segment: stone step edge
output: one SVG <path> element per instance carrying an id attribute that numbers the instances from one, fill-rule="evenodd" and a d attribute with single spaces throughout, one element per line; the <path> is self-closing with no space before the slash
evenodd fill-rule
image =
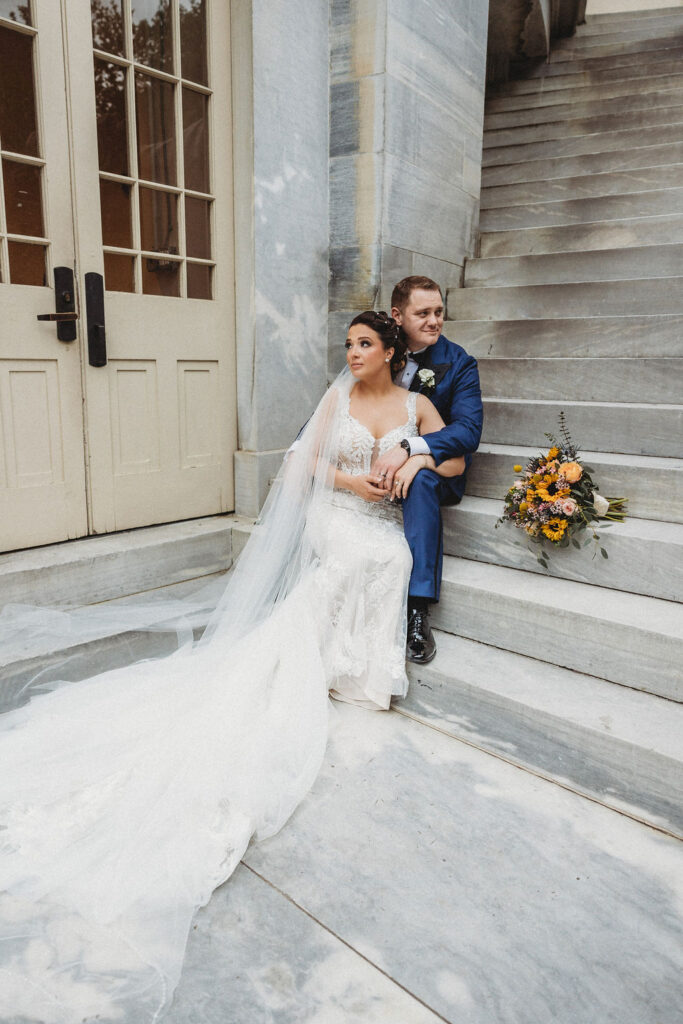
<path id="1" fill-rule="evenodd" d="M 668 121 L 631 125 L 629 114 L 605 114 L 604 118 L 594 117 L 581 117 L 566 119 L 559 118 L 531 125 L 515 125 L 507 127 L 485 128 L 483 134 L 483 153 L 490 151 L 525 145 L 546 144 L 549 148 L 553 142 L 562 143 L 573 140 L 591 138 L 613 134 L 620 131 L 634 131 L 659 128 L 664 129 L 674 127 L 679 128 L 683 123 L 683 105 L 679 104 L 673 107 L 660 108 L 672 112 Z M 567 131 L 561 135 L 548 134 L 548 130 L 554 127 L 566 129 L 575 121 L 580 123 L 593 120 L 609 120 L 614 123 L 604 128 L 595 126 L 591 129 L 583 131 Z M 537 130 L 538 138 L 512 138 L 506 142 L 490 137 L 496 133 L 522 133 L 530 129 Z M 647 113 L 647 110 L 635 113 Z"/>
<path id="2" fill-rule="evenodd" d="M 565 207 L 569 204 L 583 204 L 587 203 L 596 204 L 602 201 L 615 204 L 621 201 L 631 202 L 635 199 L 650 198 L 657 198 L 668 193 L 683 193 L 683 186 L 679 185 L 657 188 L 646 188 L 636 192 L 616 193 L 610 193 L 601 195 L 564 198 L 554 198 L 532 202 L 515 202 L 500 206 L 486 208 L 482 208 L 482 213 L 494 213 L 499 215 L 511 210 L 522 210 L 533 213 L 536 208 L 556 208 Z M 572 221 L 567 224 L 541 223 L 533 227 L 558 227 L 563 228 L 581 225 L 588 223 L 603 223 L 608 225 L 613 223 L 612 219 L 601 221 Z M 521 230 L 532 225 L 525 224 L 518 227 L 513 226 L 496 230 Z M 649 218 L 647 213 L 642 216 L 623 218 L 635 222 Z M 494 233 L 491 229 L 483 229 L 481 234 Z M 672 212 L 676 212 L 676 205 L 672 202 Z M 665 216 L 662 212 L 650 216 Z"/>
<path id="3" fill-rule="evenodd" d="M 600 179 L 612 178 L 615 173 L 632 173 L 636 175 L 642 171 L 651 171 L 656 170 L 664 172 L 672 168 L 683 169 L 683 164 L 680 160 L 670 164 L 657 164 L 631 169 L 626 169 L 622 172 L 606 171 L 548 179 L 544 178 L 531 179 L 520 182 L 492 185 L 482 185 L 481 190 L 482 201 L 486 200 L 486 193 L 505 188 L 523 188 L 529 185 L 550 181 L 559 188 L 571 189 L 572 183 L 581 182 L 594 182 L 600 185 Z M 582 196 L 570 197 L 570 199 L 587 199 L 606 198 L 614 195 L 623 196 L 639 196 L 641 192 L 664 191 L 681 186 L 666 186 L 661 189 L 654 189 L 650 186 L 627 193 L 616 193 L 608 192 Z M 508 205 L 521 206 L 536 205 L 559 201 L 566 202 L 567 198 L 541 200 L 537 203 L 520 201 Z M 480 210 L 507 208 L 498 206 L 492 207 L 481 205 Z"/>
<path id="4" fill-rule="evenodd" d="M 608 148 L 588 148 L 582 151 L 558 154 L 552 148 L 552 142 L 564 143 L 584 139 L 590 139 L 597 145 L 607 135 L 629 135 L 628 139 L 619 139 L 619 143 L 634 143 L 629 149 L 646 149 L 656 145 L 671 145 L 680 142 L 679 138 L 671 137 L 653 142 L 647 139 L 640 144 L 635 144 L 645 130 L 642 126 L 631 129 L 626 128 L 608 132 L 600 131 L 558 139 L 512 142 L 504 145 L 488 147 L 482 150 L 482 171 L 491 168 L 508 167 L 541 160 L 554 159 L 573 159 L 590 156 L 597 157 L 606 154 L 613 155 L 624 151 L 623 146 L 608 146 Z M 678 123 L 653 125 L 654 129 L 661 130 L 672 128 L 680 129 L 682 121 Z M 547 153 L 530 155 L 531 147 L 546 147 Z M 496 159 L 483 160 L 487 155 Z"/>
<path id="5" fill-rule="evenodd" d="M 493 268 L 505 272 L 505 262 L 508 267 L 521 261 L 530 266 L 537 264 L 547 267 L 550 275 L 553 271 L 553 265 L 562 264 L 569 257 L 574 262 L 580 263 L 582 257 L 587 257 L 591 270 L 595 261 L 601 260 L 608 264 L 617 263 L 634 255 L 645 258 L 661 254 L 667 256 L 682 256 L 678 266 L 683 266 L 683 239 L 679 242 L 653 243 L 616 248 L 581 250 L 558 252 L 476 257 L 465 257 L 464 288 L 499 287 L 523 287 L 528 285 L 519 283 L 511 285 L 498 284 L 492 285 L 488 282 L 478 281 L 468 281 L 468 268 L 488 264 Z M 599 266 L 595 272 L 571 281 L 559 281 L 529 282 L 535 285 L 544 284 L 593 283 L 611 283 L 628 280 L 651 280 L 661 277 L 672 278 L 670 269 L 648 278 L 638 278 L 625 277 L 619 278 L 601 277 Z M 580 269 L 576 269 L 575 274 L 581 273 Z"/>
<path id="6" fill-rule="evenodd" d="M 683 77 L 680 85 L 645 93 L 641 92 L 627 93 L 614 97 L 584 101 L 578 100 L 568 100 L 566 104 L 536 104 L 526 107 L 507 110 L 495 110 L 485 113 L 483 128 L 484 133 L 495 131 L 521 129 L 561 123 L 571 120 L 583 120 L 599 117 L 621 116 L 625 118 L 631 113 L 641 113 L 649 108 L 645 105 L 617 114 L 610 112 L 612 108 L 605 109 L 605 103 L 610 102 L 615 109 L 620 104 L 624 105 L 628 100 L 647 96 L 654 104 L 664 105 L 661 100 L 677 98 L 683 94 Z M 546 115 L 543 119 L 530 121 L 524 120 L 508 124 L 489 124 L 491 118 L 519 118 L 523 113 L 542 112 Z M 590 107 L 590 110 L 583 109 L 581 113 L 576 110 L 577 106 Z M 668 104 L 669 107 L 679 107 L 682 103 Z M 570 108 L 563 112 L 562 107 Z"/>
<path id="7" fill-rule="evenodd" d="M 553 89 L 542 87 L 534 91 L 493 93 L 486 96 L 485 103 L 485 115 L 511 113 L 563 105 L 562 103 L 542 102 L 550 96 L 561 98 L 563 92 L 587 93 L 598 88 L 602 85 L 621 87 L 627 83 L 633 85 L 633 91 L 620 92 L 615 96 L 606 98 L 611 99 L 637 97 L 655 92 L 668 92 L 683 88 L 683 72 L 665 72 L 660 75 L 640 77 L 627 76 L 600 83 L 575 83 Z M 575 101 L 579 103 L 600 103 L 599 99 L 589 99 L 577 95 L 565 100 L 566 105 L 570 105 Z M 503 101 L 513 101 L 521 105 L 503 107 L 499 109 L 490 109 L 491 105 Z M 657 79 L 673 79 L 677 80 L 672 84 L 663 86 Z M 641 82 L 645 85 L 651 85 L 650 89 L 636 87 Z"/>
<path id="8" fill-rule="evenodd" d="M 209 574 L 228 567 L 232 560 L 232 530 L 238 521 L 232 513 L 212 516 L 82 538 L 50 545 L 0 554 L 0 595 L 6 594 L 13 578 L 21 579 L 22 575 L 40 574 L 43 589 L 51 575 L 74 573 L 83 578 L 97 576 L 100 590 L 90 599 L 49 598 L 44 602 L 47 606 L 89 604 L 126 596 Z M 135 555 L 138 571 L 146 556 L 151 557 L 157 548 L 160 552 L 166 547 L 174 551 L 177 545 L 185 543 L 201 545 L 215 540 L 226 545 L 220 565 L 180 564 L 171 572 L 163 562 L 156 581 L 153 573 L 140 585 L 140 574 L 130 573 L 130 583 L 123 581 L 108 592 L 106 582 L 106 569 L 116 565 L 118 555 Z M 0 603 L 16 603 L 14 598 L 3 602 L 0 596 Z M 152 586 L 143 585 L 152 579 Z"/>
<path id="9" fill-rule="evenodd" d="M 683 663 L 683 635 L 681 610 L 670 601 L 611 589 L 595 583 L 541 575 L 524 568 L 484 562 L 456 555 L 445 555 L 440 603 L 431 607 L 431 618 L 435 629 L 570 669 L 620 687 L 653 694 L 683 704 L 683 676 L 674 667 Z M 538 637 L 554 637 L 547 650 Z"/>
<path id="10" fill-rule="evenodd" d="M 495 649 L 481 643 L 437 633 L 438 657 L 428 666 L 408 665 L 410 687 L 407 697 L 391 705 L 397 711 L 541 775 L 568 788 L 574 788 L 616 810 L 683 838 L 683 810 L 671 798 L 683 772 L 676 729 L 671 726 L 673 708 L 680 717 L 681 707 L 660 697 L 624 690 L 617 730 L 609 719 L 614 713 L 613 684 L 600 685 L 600 680 L 566 669 L 549 666 L 529 657 Z M 590 694 L 600 699 L 604 693 L 603 716 L 586 714 Z M 502 674 L 508 690 L 491 685 Z M 510 679 L 514 671 L 521 677 L 522 690 L 515 694 L 512 683 L 519 689 L 519 679 Z M 573 711 L 567 693 L 576 697 Z M 637 799 L 633 800 L 633 787 L 638 787 Z M 469 675 L 463 670 L 468 660 Z"/>

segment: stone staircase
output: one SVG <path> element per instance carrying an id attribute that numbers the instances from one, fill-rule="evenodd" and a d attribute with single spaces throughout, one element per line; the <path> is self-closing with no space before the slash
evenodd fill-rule
<path id="1" fill-rule="evenodd" d="M 485 433 L 462 505 L 444 512 L 446 556 L 442 599 L 433 617 L 439 632 L 439 656 L 428 668 L 411 668 L 412 690 L 396 711 L 677 836 L 683 835 L 683 612 L 683 487 L 681 378 L 683 313 L 683 9 L 592 18 L 528 79 L 511 83 L 488 101 L 484 155 L 480 258 L 468 262 L 464 289 L 450 293 L 446 333 L 479 359 L 486 406 Z M 30 635 L 0 649 L 0 708 L 27 698 L 23 688 L 36 672 L 69 654 L 72 678 L 135 658 L 161 655 L 175 646 L 175 624 L 159 612 L 156 633 L 140 633 L 126 624 L 129 607 L 194 595 L 194 615 L 184 628 L 201 629 L 214 592 L 248 535 L 249 523 L 235 516 L 221 516 L 0 555 L 0 603 L 105 604 L 122 615 L 75 644 L 66 634 Z M 515 462 L 523 462 L 544 443 L 544 431 L 554 429 L 561 408 L 604 493 L 629 495 L 630 519 L 603 534 L 610 559 L 595 558 L 591 548 L 558 552 L 545 574 L 515 530 L 494 528 Z"/>
<path id="2" fill-rule="evenodd" d="M 439 656 L 427 669 L 411 667 L 412 689 L 401 711 L 615 808 L 682 836 L 683 830 L 683 582 L 683 8 L 593 17 L 571 38 L 557 43 L 548 62 L 525 79 L 504 85 L 487 101 L 483 155 L 480 258 L 467 262 L 464 288 L 450 292 L 446 334 L 478 357 L 486 410 L 483 440 L 462 505 L 445 513 L 446 560 L 443 597 L 434 618 L 441 632 Z M 610 558 L 596 558 L 592 548 L 557 552 L 546 575 L 513 527 L 493 529 L 516 464 L 545 445 L 544 431 L 555 431 L 560 408 L 603 493 L 629 496 L 630 519 L 602 534 Z"/>

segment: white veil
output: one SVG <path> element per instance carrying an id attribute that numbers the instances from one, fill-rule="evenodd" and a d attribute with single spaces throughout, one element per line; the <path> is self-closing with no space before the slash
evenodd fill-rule
<path id="1" fill-rule="evenodd" d="M 277 477 L 263 511 L 199 642 L 192 642 L 190 626 L 196 607 L 171 609 L 183 622 L 176 651 L 161 659 L 135 662 L 74 682 L 72 674 L 51 666 L 47 692 L 0 718 L 0 1019 L 67 1024 L 85 1019 L 157 1021 L 170 1001 L 179 977 L 192 916 L 236 867 L 251 837 L 263 838 L 279 830 L 313 783 L 323 756 L 327 735 L 328 698 L 313 605 L 317 553 L 307 518 L 332 489 L 338 450 L 340 412 L 354 379 L 345 370 L 325 395 Z M 57 613 L 13 610 L 5 619 L 6 634 L 27 624 Z M 131 628 L 153 628 L 164 616 L 128 608 Z M 87 634 L 93 627 L 86 612 L 70 614 L 70 628 Z"/>

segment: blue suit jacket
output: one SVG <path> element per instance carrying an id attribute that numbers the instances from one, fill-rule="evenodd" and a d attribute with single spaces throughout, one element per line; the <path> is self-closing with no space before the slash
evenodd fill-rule
<path id="1" fill-rule="evenodd" d="M 435 377 L 435 385 L 432 389 L 421 386 L 416 374 L 410 390 L 416 390 L 428 397 L 438 410 L 446 425 L 442 430 L 424 435 L 426 441 L 437 465 L 449 458 L 465 455 L 468 468 L 471 461 L 471 455 L 479 446 L 483 422 L 483 409 L 477 363 L 463 348 L 441 335 L 438 340 L 425 354 L 422 366 L 433 370 Z M 442 481 L 443 504 L 451 504 L 459 502 L 465 490 L 465 473 L 461 476 Z"/>

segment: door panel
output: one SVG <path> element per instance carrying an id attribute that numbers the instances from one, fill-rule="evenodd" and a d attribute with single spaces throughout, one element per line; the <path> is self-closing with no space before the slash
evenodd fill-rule
<path id="1" fill-rule="evenodd" d="M 37 315 L 55 312 L 54 266 L 74 267 L 73 214 L 69 181 L 63 59 L 59 4 L 14 3 L 3 0 L 0 4 L 0 329 L 0 550 L 4 551 L 80 536 L 87 532 L 83 437 L 81 364 L 78 342 L 58 342 L 55 322 L 38 322 Z"/>
<path id="2" fill-rule="evenodd" d="M 74 160 L 78 206 L 77 236 L 82 270 L 104 274 L 108 366 L 85 368 L 85 391 L 92 528 L 98 532 L 230 510 L 233 506 L 232 456 L 236 443 L 229 27 L 229 4 L 194 0 L 120 0 L 79 2 L 67 5 L 69 51 L 78 54 L 94 50 L 94 64 L 68 61 L 75 136 L 80 141 Z M 103 8 L 117 16 L 103 21 Z"/>

